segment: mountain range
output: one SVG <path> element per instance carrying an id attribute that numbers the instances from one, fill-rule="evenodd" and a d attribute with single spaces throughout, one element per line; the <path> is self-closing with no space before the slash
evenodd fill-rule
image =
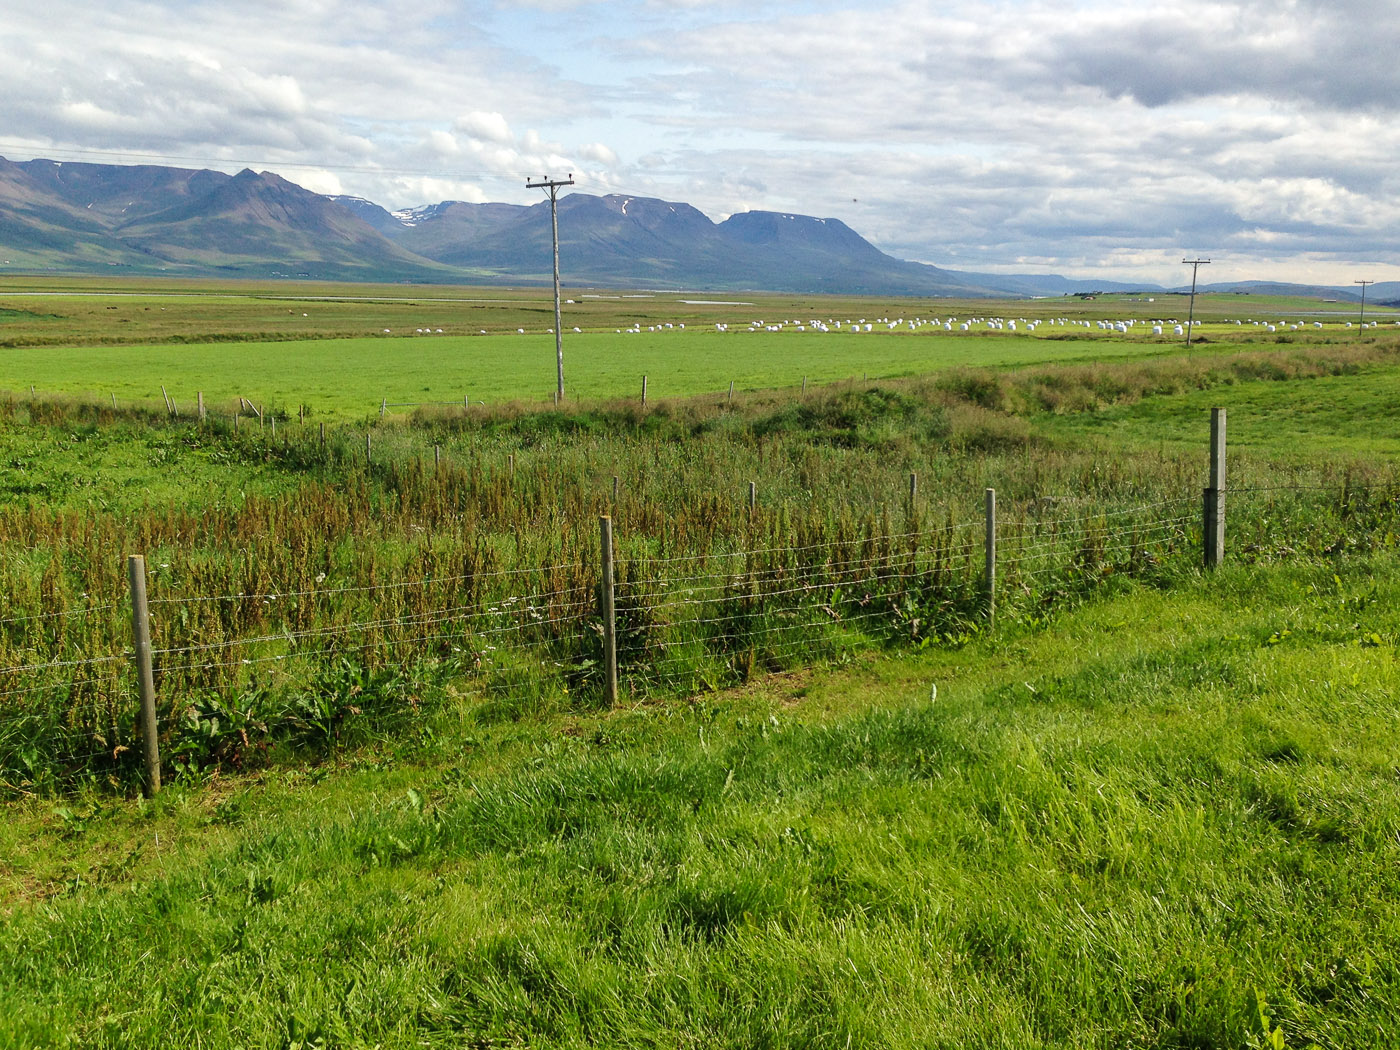
<path id="1" fill-rule="evenodd" d="M 552 235 L 548 200 L 530 206 L 450 201 L 395 213 L 360 197 L 318 195 L 271 172 L 223 172 L 144 165 L 132 166 L 0 158 L 0 273 L 117 273 L 434 283 L 531 284 L 551 281 Z M 568 285 L 617 288 L 934 296 L 1038 296 L 1125 290 L 1164 291 L 1141 283 L 1078 281 L 1051 275 L 1007 275 L 961 272 L 894 258 L 875 247 L 838 219 L 762 211 L 740 212 L 717 224 L 688 204 L 643 197 L 571 193 L 557 201 L 562 280 Z M 1400 288 L 1375 285 L 1370 298 L 1400 297 Z M 1355 299 L 1353 289 L 1314 289 L 1315 294 Z"/>

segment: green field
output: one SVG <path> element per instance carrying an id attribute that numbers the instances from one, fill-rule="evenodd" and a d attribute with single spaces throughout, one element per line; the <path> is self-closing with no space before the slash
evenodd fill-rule
<path id="1" fill-rule="evenodd" d="M 188 412 L 200 390 L 210 404 L 227 406 L 241 395 L 257 403 L 292 408 L 305 404 L 318 419 L 352 419 L 378 413 L 380 403 L 461 402 L 464 397 L 489 403 L 551 400 L 555 382 L 555 346 L 551 335 L 526 335 L 483 337 L 347 338 L 331 340 L 168 346 L 59 348 L 0 350 L 0 384 L 12 390 L 88 394 L 98 401 L 114 393 L 120 402 L 159 402 L 162 385 Z M 726 391 L 730 380 L 742 391 L 851 378 L 909 376 L 960 366 L 1005 367 L 1064 361 L 1135 359 L 1172 351 L 1136 341 L 1059 342 L 1032 337 L 875 334 L 722 333 L 685 331 L 660 335 L 570 334 L 565 349 L 566 389 L 571 397 L 597 400 L 640 396 L 642 376 L 647 376 L 650 399 Z"/>
<path id="2" fill-rule="evenodd" d="M 716 332 L 713 324 L 814 316 L 934 316 L 951 304 L 762 298 L 743 306 L 577 297 L 589 330 L 565 341 L 571 398 L 554 409 L 550 336 L 459 332 L 488 314 L 503 328 L 549 308 L 532 292 L 444 304 L 443 336 L 368 336 L 354 326 L 394 327 L 424 307 L 377 288 L 363 301 L 271 300 L 280 289 L 85 281 L 0 295 L 0 651 L 0 1047 L 608 1046 L 1113 1048 L 1392 1047 L 1400 1036 L 1400 749 L 1392 729 L 1400 709 L 1400 474 L 1394 462 L 1400 333 L 1329 328 L 1263 338 L 1221 322 L 1233 316 L 1347 315 L 1343 305 L 1219 296 L 1197 302 L 1207 338 L 1188 356 L 1171 340 L 1103 334 Z M 124 556 L 147 556 L 165 790 L 143 799 Z M 1199 518 L 1210 408 L 1228 408 L 1230 447 L 1226 566 L 1203 572 Z M 601 515 L 616 536 L 621 699 L 604 702 L 596 609 Z M 1111 298 L 956 306 L 975 316 L 1148 316 L 1148 305 Z M 986 487 L 998 498 L 997 616 L 986 605 L 982 536 Z M 378 413 L 378 401 L 460 400 L 474 405 Z M 282 412 L 263 420 L 225 415 L 238 395 Z M 613 330 L 637 318 L 688 326 L 635 336 Z M 189 415 L 196 389 L 216 408 L 203 425 Z"/>
<path id="3" fill-rule="evenodd" d="M 557 386 L 552 304 L 532 291 L 434 289 L 420 299 L 397 287 L 253 285 L 232 292 L 227 286 L 72 281 L 60 288 L 37 289 L 13 279 L 0 286 L 0 388 L 158 403 L 162 385 L 178 405 L 192 405 L 199 392 L 221 409 L 243 396 L 258 404 L 308 409 L 319 419 L 360 419 L 382 403 L 545 401 Z M 1027 335 L 1025 318 L 1149 318 L 1180 311 L 1182 297 L 1009 302 L 849 299 L 804 300 L 758 294 L 741 303 L 674 294 L 633 297 L 578 292 L 564 315 L 566 392 L 573 399 L 638 397 L 644 375 L 652 398 L 681 397 L 729 389 L 752 390 L 867 376 L 889 378 L 963 366 L 1005 368 L 1057 362 L 1148 358 L 1179 353 L 1181 340 L 1137 325 L 1128 335 L 1046 324 Z M 1200 351 L 1298 344 L 1327 345 L 1360 336 L 1340 326 L 1351 311 L 1343 304 L 1221 296 L 1200 298 Z M 890 329 L 877 318 L 1021 318 L 1021 332 Z M 1325 317 L 1328 327 L 1266 337 L 1259 329 L 1223 323 L 1224 317 L 1302 318 Z M 749 323 L 805 322 L 812 319 L 873 322 L 870 333 L 746 330 Z M 1378 318 L 1395 312 L 1372 308 Z"/>

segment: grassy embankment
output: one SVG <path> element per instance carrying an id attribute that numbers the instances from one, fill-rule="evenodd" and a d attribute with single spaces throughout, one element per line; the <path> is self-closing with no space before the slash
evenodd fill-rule
<path id="1" fill-rule="evenodd" d="M 175 785 L 156 803 L 119 802 L 103 795 L 10 805 L 0 833 L 0 1046 L 196 1044 L 208 1047 L 545 1045 L 1095 1047 L 1391 1047 L 1400 992 L 1400 809 L 1395 788 L 1397 590 L 1393 554 L 1371 559 L 1233 568 L 1162 591 L 1129 584 L 1034 631 L 1010 625 L 963 648 L 766 680 L 747 690 L 609 712 L 556 711 L 518 722 L 483 724 L 465 697 L 426 710 L 414 732 L 351 751 L 329 765 Z"/>

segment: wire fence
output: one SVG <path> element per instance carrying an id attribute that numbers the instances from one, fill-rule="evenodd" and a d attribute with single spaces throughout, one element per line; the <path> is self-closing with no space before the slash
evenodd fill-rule
<path id="1" fill-rule="evenodd" d="M 722 688 L 765 673 L 847 658 L 855 652 L 890 645 L 957 644 L 984 628 L 995 600 L 1005 616 L 1033 612 L 1120 576 L 1149 577 L 1200 564 L 1204 536 L 1200 495 L 1105 507 L 1080 497 L 1027 502 L 997 520 L 908 521 L 901 529 L 850 525 L 820 542 L 655 556 L 645 537 L 619 537 L 614 560 L 615 656 L 620 693 L 633 700 Z M 170 593 L 157 576 L 149 603 L 158 735 L 171 756 L 219 760 L 270 734 L 270 723 L 292 727 L 291 738 L 334 740 L 347 719 L 369 704 L 415 707 L 425 673 L 515 711 L 553 695 L 596 699 L 604 694 L 607 661 L 600 598 L 602 556 L 555 563 L 350 585 L 319 577 L 247 593 Z M 99 603 L 0 618 L 0 790 L 32 783 L 41 766 L 99 773 L 130 764 L 139 745 L 131 606 Z M 1232 491 L 1234 548 L 1243 558 L 1289 551 L 1287 521 L 1303 503 L 1323 503 L 1344 515 L 1359 494 L 1305 485 Z M 1367 528 L 1400 532 L 1394 498 L 1373 499 Z M 988 574 L 988 537 L 995 537 L 994 573 Z"/>

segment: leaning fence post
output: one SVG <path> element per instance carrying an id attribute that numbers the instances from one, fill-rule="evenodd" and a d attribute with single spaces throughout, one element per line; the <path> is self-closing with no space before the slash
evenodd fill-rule
<path id="1" fill-rule="evenodd" d="M 140 698 L 140 719 L 147 779 L 147 794 L 152 797 L 160 791 L 161 781 L 149 623 L 146 589 L 146 574 L 144 556 L 131 554 L 128 559 L 128 571 L 131 602 L 135 660 Z"/>
<path id="2" fill-rule="evenodd" d="M 385 417 L 387 408 L 387 397 L 381 399 L 380 414 L 381 419 Z"/>
<path id="3" fill-rule="evenodd" d="M 997 538 L 996 517 L 996 489 L 988 488 L 985 493 L 985 570 L 984 568 L 988 624 L 994 623 L 995 614 L 996 578 L 996 542 Z"/>
<path id="4" fill-rule="evenodd" d="M 603 515 L 600 519 L 601 581 L 599 594 L 600 604 L 600 615 L 603 627 L 603 654 L 605 673 L 605 695 L 608 704 L 615 704 L 618 696 L 618 674 L 617 670 L 613 547 L 611 518 Z"/>
<path id="5" fill-rule="evenodd" d="M 1226 443 L 1226 409 L 1217 407 L 1212 409 L 1211 421 L 1209 483 L 1203 494 L 1203 530 L 1204 564 L 1206 568 L 1215 568 L 1223 561 L 1225 537 Z"/>
<path id="6" fill-rule="evenodd" d="M 366 465 L 368 468 L 372 463 L 372 450 L 371 433 L 367 430 L 365 441 Z"/>

